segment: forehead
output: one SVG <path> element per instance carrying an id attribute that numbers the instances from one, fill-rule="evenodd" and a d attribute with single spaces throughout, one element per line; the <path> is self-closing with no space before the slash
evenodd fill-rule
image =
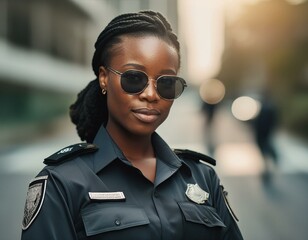
<path id="1" fill-rule="evenodd" d="M 116 44 L 115 44 L 111 50 L 111 62 L 128 61 L 135 61 L 144 63 L 153 61 L 155 62 L 159 62 L 163 64 L 173 65 L 172 67 L 178 69 L 179 61 L 179 56 L 177 51 L 175 47 L 166 40 L 154 35 L 142 35 L 138 36 L 132 35 L 124 35 L 120 37 L 120 41 Z"/>

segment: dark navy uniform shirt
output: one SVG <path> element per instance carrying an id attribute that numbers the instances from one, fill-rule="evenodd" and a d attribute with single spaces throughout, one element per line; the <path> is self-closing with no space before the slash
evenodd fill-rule
<path id="1" fill-rule="evenodd" d="M 28 191 L 22 235 L 22 240 L 49 239 L 57 240 L 86 239 L 110 239 L 114 240 L 121 239 L 143 240 L 148 239 L 156 240 L 161 239 L 170 240 L 193 239 L 214 240 L 224 239 L 235 240 L 242 239 L 239 229 L 226 204 L 218 177 L 212 168 L 206 164 L 187 158 L 180 159 L 156 133 L 151 136 L 157 160 L 156 178 L 154 183 L 145 178 L 140 170 L 131 165 L 103 127 L 102 126 L 93 143 L 100 148 L 94 153 L 85 154 L 55 165 L 46 166 L 31 183 Z M 187 195 L 188 183 L 198 188 L 192 187 L 192 195 L 200 189 L 202 194 L 192 201 Z M 198 201 L 198 197 L 205 200 L 202 204 Z"/>

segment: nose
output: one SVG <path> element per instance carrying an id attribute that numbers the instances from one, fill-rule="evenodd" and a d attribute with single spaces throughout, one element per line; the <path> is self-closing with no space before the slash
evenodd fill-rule
<path id="1" fill-rule="evenodd" d="M 153 102 L 159 100 L 160 97 L 159 96 L 156 90 L 155 80 L 153 79 L 149 79 L 148 83 L 146 87 L 142 93 L 140 93 L 139 97 L 142 99 L 144 99 L 150 102 Z"/>

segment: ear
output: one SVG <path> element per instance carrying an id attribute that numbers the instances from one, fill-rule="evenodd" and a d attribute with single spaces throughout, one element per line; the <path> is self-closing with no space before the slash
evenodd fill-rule
<path id="1" fill-rule="evenodd" d="M 107 88 L 108 82 L 108 73 L 106 68 L 102 66 L 100 66 L 99 69 L 99 75 L 98 77 L 100 86 L 102 90 Z"/>

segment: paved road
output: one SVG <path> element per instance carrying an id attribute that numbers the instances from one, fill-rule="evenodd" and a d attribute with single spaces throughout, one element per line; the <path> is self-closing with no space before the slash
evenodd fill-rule
<path id="1" fill-rule="evenodd" d="M 290 239 L 302 240 L 307 239 L 308 229 L 308 224 L 307 220 L 308 212 L 307 204 L 308 190 L 307 186 L 308 180 L 308 174 L 299 173 L 297 174 L 286 174 L 273 177 L 271 183 L 264 184 L 258 177 L 247 176 L 237 177 L 228 177 L 224 179 L 232 198 L 232 204 L 240 220 L 239 225 L 245 238 L 249 240 L 292 240 Z"/>
<path id="2" fill-rule="evenodd" d="M 214 155 L 217 160 L 217 171 L 221 177 L 222 182 L 229 192 L 229 199 L 240 220 L 239 225 L 246 240 L 272 240 L 307 239 L 308 233 L 308 210 L 306 202 L 308 195 L 308 160 L 307 145 L 294 139 L 282 132 L 276 133 L 275 144 L 280 154 L 280 162 L 278 167 L 271 166 L 272 178 L 265 183 L 260 176 L 264 168 L 264 162 L 253 142 L 251 132 L 248 125 L 235 120 L 228 111 L 228 102 L 218 110 L 210 132 L 204 128 L 205 121 L 199 107 L 199 101 L 194 93 L 188 91 L 183 97 L 176 101 L 167 121 L 158 131 L 172 147 L 180 147 L 189 148 Z M 8 240 L 20 239 L 20 227 L 27 186 L 32 177 L 43 167 L 42 160 L 46 155 L 51 154 L 64 146 L 79 141 L 75 134 L 74 127 L 66 120 L 61 120 L 58 124 L 60 130 L 51 135 L 29 141 L 21 145 L 12 145 L 10 149 L 0 150 L 0 190 L 2 198 L 0 209 L 0 224 L 1 239 Z M 213 152 L 210 152 L 207 143 L 210 135 L 215 148 Z"/>

